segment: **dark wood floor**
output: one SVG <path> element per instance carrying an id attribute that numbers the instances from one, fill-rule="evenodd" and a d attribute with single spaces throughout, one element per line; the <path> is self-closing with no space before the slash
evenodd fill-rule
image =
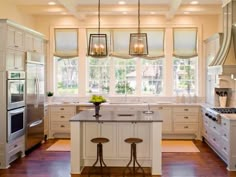
<path id="1" fill-rule="evenodd" d="M 163 153 L 163 166 L 162 164 L 163 173 L 162 177 L 236 177 L 236 172 L 228 172 L 224 163 L 206 144 L 200 141 L 195 141 L 195 143 L 201 152 L 199 153 Z M 36 149 L 23 158 L 19 159 L 12 163 L 10 168 L 5 170 L 0 170 L 0 177 L 78 177 L 70 174 L 70 152 L 54 152 L 44 151 L 56 141 L 54 140 L 48 140 L 47 142 Z M 117 176 L 115 171 L 111 176 Z"/>

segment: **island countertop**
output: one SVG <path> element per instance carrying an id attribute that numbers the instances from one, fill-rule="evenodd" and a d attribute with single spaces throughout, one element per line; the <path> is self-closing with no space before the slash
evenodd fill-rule
<path id="1" fill-rule="evenodd" d="M 111 111 L 100 111 L 101 117 L 97 118 L 94 117 L 94 109 L 87 109 L 89 110 L 82 111 L 70 119 L 71 122 L 78 122 L 76 121 L 83 122 L 142 122 L 146 123 L 155 122 L 162 122 L 162 121 L 159 117 L 158 113 L 153 111 L 154 112 L 140 111 L 131 111 L 127 112 Z"/>

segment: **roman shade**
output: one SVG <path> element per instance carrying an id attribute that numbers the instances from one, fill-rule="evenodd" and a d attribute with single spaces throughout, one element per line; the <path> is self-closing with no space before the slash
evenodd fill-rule
<path id="1" fill-rule="evenodd" d="M 55 40 L 55 49 L 54 56 L 56 56 L 62 58 L 68 58 L 77 57 L 78 55 L 78 29 L 74 28 L 55 28 L 54 34 Z"/>
<path id="2" fill-rule="evenodd" d="M 174 28 L 173 31 L 173 56 L 183 59 L 188 59 L 197 56 L 197 28 Z"/>
<path id="3" fill-rule="evenodd" d="M 134 56 L 130 56 L 129 53 L 129 43 L 130 33 L 135 33 L 136 29 L 114 29 L 112 32 L 112 49 L 111 56 L 118 57 L 116 58 L 129 59 L 136 57 Z M 149 55 L 145 56 L 141 56 L 141 58 L 150 59 L 157 59 L 163 57 L 164 57 L 164 40 L 165 30 L 163 29 L 142 29 L 141 33 L 147 33 L 148 39 Z"/>

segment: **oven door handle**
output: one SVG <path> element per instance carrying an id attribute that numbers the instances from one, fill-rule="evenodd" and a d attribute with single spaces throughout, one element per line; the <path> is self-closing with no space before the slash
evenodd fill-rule
<path id="1" fill-rule="evenodd" d="M 17 114 L 23 112 L 24 112 L 25 108 L 19 108 L 21 109 L 17 109 L 9 111 L 10 114 Z"/>
<path id="2" fill-rule="evenodd" d="M 38 125 L 42 123 L 43 122 L 42 118 L 41 120 L 36 121 L 30 124 L 29 127 L 33 127 Z"/>

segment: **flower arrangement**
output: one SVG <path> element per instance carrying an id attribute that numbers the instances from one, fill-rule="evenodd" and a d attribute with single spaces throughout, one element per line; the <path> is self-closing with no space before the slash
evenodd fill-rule
<path id="1" fill-rule="evenodd" d="M 106 99 L 102 96 L 96 95 L 92 95 L 92 97 L 91 97 L 89 102 L 94 103 L 102 103 L 106 102 Z"/>
<path id="2" fill-rule="evenodd" d="M 50 97 L 51 97 L 55 94 L 53 92 L 49 91 L 48 93 L 47 91 L 47 96 Z"/>

